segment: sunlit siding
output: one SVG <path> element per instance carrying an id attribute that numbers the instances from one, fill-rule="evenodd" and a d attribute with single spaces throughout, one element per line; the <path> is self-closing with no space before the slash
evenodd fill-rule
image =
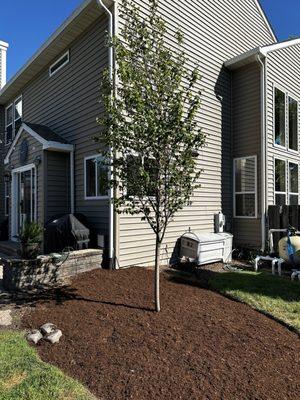
<path id="1" fill-rule="evenodd" d="M 276 156 L 295 163 L 300 163 L 300 157 L 299 152 L 295 153 L 287 150 L 280 149 L 274 145 L 274 130 L 273 126 L 274 120 L 274 111 L 273 107 L 274 103 L 274 84 L 280 86 L 283 91 L 287 91 L 296 100 L 300 101 L 300 45 L 296 45 L 272 52 L 268 54 L 267 63 L 267 127 L 268 149 L 268 204 L 270 205 L 274 204 L 274 159 Z"/>
<path id="2" fill-rule="evenodd" d="M 200 180 L 202 187 L 194 193 L 192 206 L 186 208 L 179 213 L 169 227 L 163 249 L 163 261 L 171 258 L 176 241 L 190 226 L 193 231 L 213 231 L 213 215 L 221 210 L 227 215 L 232 231 L 232 185 L 231 110 L 231 73 L 223 67 L 223 63 L 227 60 L 259 45 L 269 44 L 274 41 L 260 12 L 255 1 L 251 0 L 224 0 L 220 1 L 204 0 L 192 0 L 188 1 L 172 0 L 162 0 L 160 8 L 162 14 L 168 25 L 168 34 L 167 41 L 171 48 L 176 48 L 175 33 L 179 27 L 185 32 L 185 48 L 189 57 L 189 67 L 193 68 L 199 62 L 202 75 L 202 80 L 198 87 L 202 92 L 202 106 L 198 118 L 199 123 L 207 137 L 206 147 L 200 151 L 199 168 L 203 168 L 204 172 Z M 146 224 L 141 222 L 139 217 L 121 215 L 119 219 L 119 260 L 120 266 L 126 266 L 134 264 L 152 264 L 154 239 L 152 232 Z M 147 12 L 147 1 L 137 0 L 143 12 Z"/>

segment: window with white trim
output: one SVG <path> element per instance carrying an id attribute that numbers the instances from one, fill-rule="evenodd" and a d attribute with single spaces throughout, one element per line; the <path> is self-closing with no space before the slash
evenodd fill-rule
<path id="1" fill-rule="evenodd" d="M 286 161 L 285 161 L 281 159 L 275 159 L 275 170 L 274 174 L 275 180 L 274 184 L 275 188 L 275 205 L 286 205 L 287 203 L 287 190 Z"/>
<path id="2" fill-rule="evenodd" d="M 257 160 L 256 156 L 251 156 L 247 157 L 234 159 L 234 216 L 244 218 L 256 218 L 257 214 L 257 181 Z"/>
<path id="3" fill-rule="evenodd" d="M 289 96 L 288 100 L 289 110 L 289 149 L 291 150 L 298 151 L 298 103 L 296 100 Z"/>
<path id="4" fill-rule="evenodd" d="M 6 108 L 5 115 L 5 144 L 7 145 L 11 143 L 20 128 L 22 121 L 23 112 L 22 108 L 22 96 L 20 96 L 11 104 Z"/>
<path id="5" fill-rule="evenodd" d="M 5 144 L 9 144 L 12 141 L 13 137 L 13 103 L 6 108 L 5 117 Z"/>
<path id="6" fill-rule="evenodd" d="M 103 156 L 99 155 L 93 155 L 85 158 L 84 163 L 84 168 L 85 190 L 85 199 L 90 199 L 88 200 L 106 198 L 108 195 L 108 166 Z"/>
<path id="7" fill-rule="evenodd" d="M 70 59 L 70 54 L 69 50 L 65 53 L 57 60 L 50 66 L 49 71 L 49 75 L 50 77 L 57 73 L 60 70 L 66 65 L 69 63 Z"/>
<path id="8" fill-rule="evenodd" d="M 299 203 L 299 169 L 298 164 L 290 162 L 289 163 L 289 204 L 292 205 L 298 205 Z"/>
<path id="9" fill-rule="evenodd" d="M 274 97 L 275 97 L 274 103 L 275 122 L 274 126 L 275 130 L 275 144 L 281 146 L 285 147 L 286 143 L 286 96 L 284 92 L 277 88 L 275 88 L 275 93 Z"/>
<path id="10" fill-rule="evenodd" d="M 4 189 L 5 203 L 5 216 L 9 216 L 9 212 L 10 198 L 10 192 L 9 190 L 10 182 L 5 181 Z"/>
<path id="11" fill-rule="evenodd" d="M 22 97 L 20 97 L 14 101 L 14 125 L 15 135 L 17 134 L 21 126 L 22 122 L 23 111 L 22 108 Z"/>
<path id="12" fill-rule="evenodd" d="M 275 145 L 283 147 L 289 150 L 298 152 L 299 148 L 299 109 L 298 100 L 292 95 L 287 91 L 282 90 L 274 86 L 274 141 Z"/>

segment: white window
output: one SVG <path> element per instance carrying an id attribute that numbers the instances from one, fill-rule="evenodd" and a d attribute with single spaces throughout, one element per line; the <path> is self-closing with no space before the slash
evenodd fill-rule
<path id="1" fill-rule="evenodd" d="M 5 144 L 9 144 L 12 141 L 13 137 L 13 103 L 6 108 L 5 117 Z"/>
<path id="2" fill-rule="evenodd" d="M 257 156 L 248 156 L 250 157 L 238 158 L 234 160 L 234 216 L 242 218 L 257 218 L 257 188 L 256 190 L 257 182 Z"/>
<path id="3" fill-rule="evenodd" d="M 5 181 L 4 189 L 5 193 L 5 216 L 9 216 L 9 211 L 10 199 L 9 190 L 10 182 L 7 182 Z"/>
<path id="4" fill-rule="evenodd" d="M 275 88 L 274 97 L 274 109 L 275 119 L 274 123 L 275 135 L 275 143 L 276 145 L 285 147 L 286 145 L 286 97 L 285 93 L 277 88 Z"/>
<path id="5" fill-rule="evenodd" d="M 17 134 L 19 129 L 20 129 L 22 122 L 22 117 L 23 113 L 22 106 L 22 97 L 20 97 L 14 101 L 14 125 L 15 135 Z"/>
<path id="6" fill-rule="evenodd" d="M 298 151 L 298 102 L 291 97 L 289 96 L 289 126 L 289 149 L 291 150 Z"/>
<path id="7" fill-rule="evenodd" d="M 274 142 L 276 146 L 279 146 L 289 150 L 298 152 L 299 148 L 299 125 L 298 127 L 299 119 L 299 110 L 298 101 L 287 91 L 281 90 L 275 86 L 274 91 Z"/>
<path id="8" fill-rule="evenodd" d="M 287 203 L 287 180 L 286 165 L 286 161 L 281 159 L 275 159 L 275 172 L 274 174 L 275 180 L 274 184 L 275 188 L 275 205 L 286 205 Z"/>
<path id="9" fill-rule="evenodd" d="M 5 144 L 8 145 L 13 139 L 19 130 L 22 123 L 22 114 L 23 116 L 22 107 L 22 96 L 20 96 L 11 104 L 6 108 L 5 119 Z"/>
<path id="10" fill-rule="evenodd" d="M 298 164 L 297 164 L 290 162 L 289 163 L 289 205 L 298 205 L 299 203 L 299 176 L 298 169 L 299 171 Z"/>
<path id="11" fill-rule="evenodd" d="M 66 53 L 62 55 L 59 59 L 55 61 L 55 63 L 50 66 L 49 71 L 49 75 L 50 77 L 57 73 L 60 70 L 66 65 L 69 63 L 70 59 L 70 54 L 68 50 Z"/>
<path id="12" fill-rule="evenodd" d="M 93 155 L 85 158 L 84 163 L 85 195 L 85 199 L 91 200 L 95 199 L 108 198 L 108 166 L 105 162 L 104 157 L 100 155 Z"/>

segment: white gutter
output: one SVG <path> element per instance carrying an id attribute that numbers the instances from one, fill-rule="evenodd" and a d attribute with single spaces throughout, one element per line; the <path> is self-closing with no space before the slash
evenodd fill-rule
<path id="1" fill-rule="evenodd" d="M 113 202 L 114 194 L 114 190 L 111 186 L 109 197 L 110 197 L 109 208 L 109 268 L 115 268 L 115 260 L 114 237 L 114 209 Z M 114 37 L 113 36 L 113 15 L 111 12 L 103 2 L 102 0 L 97 0 L 98 5 L 103 8 L 108 16 L 109 21 L 108 28 L 108 33 L 110 38 Z M 108 52 L 108 58 L 109 78 L 112 83 L 113 81 L 113 48 L 109 45 Z M 109 170 L 109 179 L 112 180 L 113 178 L 113 167 L 111 166 Z M 113 156 L 113 149 L 110 149 L 111 156 Z"/>
<path id="2" fill-rule="evenodd" d="M 266 79 L 266 75 L 265 62 L 263 62 L 259 54 L 257 55 L 257 61 L 261 67 L 261 137 L 261 193 L 262 191 L 261 200 L 261 233 L 262 243 L 261 250 L 263 251 L 265 250 L 266 236 L 266 213 L 267 209 L 266 202 L 266 149 Z"/>

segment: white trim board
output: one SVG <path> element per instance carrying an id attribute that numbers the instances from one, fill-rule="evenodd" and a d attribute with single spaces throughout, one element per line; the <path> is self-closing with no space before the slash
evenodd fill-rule
<path id="1" fill-rule="evenodd" d="M 226 61 L 225 60 L 224 66 L 228 68 L 233 70 L 238 68 L 244 65 L 246 65 L 257 60 L 257 57 L 266 58 L 269 53 L 283 49 L 300 44 L 300 37 L 295 39 L 287 40 L 282 42 L 276 43 L 270 45 L 257 47 L 253 49 L 241 54 Z"/>
<path id="2" fill-rule="evenodd" d="M 43 138 L 37 133 L 27 125 L 23 122 L 18 132 L 10 146 L 9 150 L 5 157 L 4 162 L 6 165 L 9 163 L 10 157 L 21 135 L 24 131 L 31 135 L 34 138 L 40 143 L 42 144 L 43 148 L 43 150 L 55 151 L 70 152 L 74 150 L 74 146 L 70 144 L 66 144 L 53 141 L 48 141 Z"/>
<path id="3" fill-rule="evenodd" d="M 251 155 L 247 156 L 237 157 L 233 158 L 233 215 L 234 219 L 258 219 L 258 174 L 257 155 Z M 245 159 L 254 159 L 255 164 L 254 173 L 255 186 L 254 191 L 246 191 L 236 192 L 236 182 L 235 177 L 236 165 L 236 161 L 240 160 L 244 160 Z M 255 198 L 255 215 L 253 216 L 240 216 L 236 215 L 236 195 L 238 194 L 254 194 Z"/>

